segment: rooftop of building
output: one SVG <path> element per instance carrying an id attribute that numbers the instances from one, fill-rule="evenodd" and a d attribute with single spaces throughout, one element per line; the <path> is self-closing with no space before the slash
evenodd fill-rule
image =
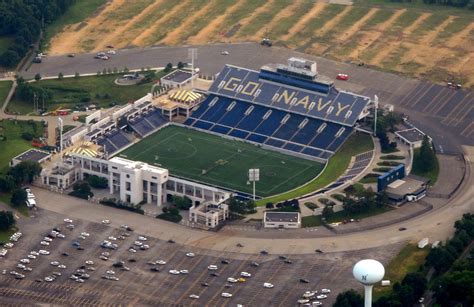
<path id="1" fill-rule="evenodd" d="M 402 130 L 394 132 L 400 137 L 406 140 L 407 142 L 412 143 L 418 142 L 422 141 L 425 135 L 423 132 L 416 128 L 409 128 L 411 129 Z"/>
<path id="2" fill-rule="evenodd" d="M 277 212 L 265 211 L 264 216 L 265 222 L 298 222 L 300 213 L 298 212 Z"/>
<path id="3" fill-rule="evenodd" d="M 14 160 L 23 161 L 31 161 L 40 162 L 45 159 L 51 156 L 52 155 L 48 152 L 43 151 L 36 149 L 31 149 L 25 152 L 24 152 L 17 156 L 13 158 Z"/>
<path id="4" fill-rule="evenodd" d="M 192 73 L 190 71 L 186 71 L 178 69 L 168 74 L 161 78 L 162 79 L 175 82 L 178 83 L 182 83 L 186 81 L 192 77 Z"/>

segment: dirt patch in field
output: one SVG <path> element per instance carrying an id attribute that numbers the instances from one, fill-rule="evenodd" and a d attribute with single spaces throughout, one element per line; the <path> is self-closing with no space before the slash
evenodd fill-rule
<path id="1" fill-rule="evenodd" d="M 447 39 L 446 46 L 447 46 L 452 48 L 458 46 L 463 46 L 470 43 L 471 46 L 473 46 L 474 40 L 473 34 L 470 33 L 474 30 L 474 22 L 459 32 L 455 34 L 448 40 Z M 474 52 L 474 50 L 471 49 L 470 51 Z"/>
<path id="2" fill-rule="evenodd" d="M 381 37 L 384 31 L 394 23 L 396 19 L 406 11 L 406 9 L 402 9 L 396 11 L 391 17 L 384 22 L 379 25 L 372 31 L 367 31 L 361 40 L 361 44 L 355 47 L 349 55 L 349 58 L 356 59 L 360 57 L 361 53 L 371 46 L 376 41 Z"/>
<path id="3" fill-rule="evenodd" d="M 297 1 L 295 1 L 289 6 L 282 10 L 277 14 L 274 17 L 271 22 L 264 27 L 263 27 L 257 32 L 253 35 L 247 38 L 250 40 L 257 41 L 264 37 L 268 29 L 271 29 L 276 25 L 284 18 L 288 17 L 294 14 L 297 9 L 301 3 L 301 0 Z"/>
<path id="4" fill-rule="evenodd" d="M 49 50 L 49 54 L 53 55 L 69 53 L 70 52 L 77 52 L 82 51 L 82 47 L 80 46 L 80 42 L 87 36 L 86 34 L 92 29 L 99 27 L 104 24 L 106 19 L 105 15 L 110 12 L 112 12 L 125 3 L 125 0 L 113 0 L 107 4 L 103 10 L 97 15 L 87 19 L 85 22 L 85 26 L 82 25 L 77 31 L 71 30 L 82 24 L 72 25 L 51 39 L 51 46 Z"/>
<path id="5" fill-rule="evenodd" d="M 380 51 L 374 55 L 374 57 L 369 62 L 373 65 L 380 65 L 389 55 L 393 50 L 399 47 L 403 39 L 402 40 L 392 41 L 386 41 L 384 47 L 379 49 Z M 414 21 L 411 25 L 404 29 L 402 33 L 403 37 L 407 37 L 432 14 L 428 13 L 424 13 Z"/>
<path id="6" fill-rule="evenodd" d="M 217 32 L 216 29 L 220 28 L 220 26 L 226 18 L 228 16 L 241 6 L 243 2 L 236 1 L 233 5 L 229 7 L 224 13 L 216 18 L 212 21 L 206 26 L 202 29 L 194 36 L 188 38 L 187 43 L 192 44 L 197 44 L 208 43 L 213 35 Z"/>
<path id="7" fill-rule="evenodd" d="M 167 0 L 156 0 L 155 2 L 147 7 L 139 14 L 135 16 L 127 22 L 121 26 L 116 27 L 114 31 L 110 32 L 110 34 L 104 36 L 98 43 L 93 50 L 98 51 L 104 49 L 108 45 L 113 45 L 116 43 L 116 39 L 122 34 L 127 32 L 131 27 L 146 16 L 151 12 L 157 8 L 162 2 Z"/>
<path id="8" fill-rule="evenodd" d="M 318 36 L 322 36 L 329 31 L 335 27 L 337 27 L 337 25 L 341 19 L 345 17 L 352 9 L 352 6 L 346 6 L 342 12 L 338 14 L 335 18 L 333 18 L 324 24 L 321 28 L 316 31 L 316 35 Z"/>
<path id="9" fill-rule="evenodd" d="M 326 4 L 321 2 L 317 2 L 310 11 L 306 14 L 290 29 L 286 35 L 280 39 L 286 41 L 297 33 L 301 31 L 306 24 L 314 17 L 316 16 L 325 8 Z"/>
<path id="10" fill-rule="evenodd" d="M 338 40 L 345 41 L 351 37 L 356 33 L 360 31 L 362 25 L 374 15 L 379 9 L 375 8 L 373 8 L 369 10 L 369 11 L 364 17 L 359 20 L 346 30 Z"/>
<path id="11" fill-rule="evenodd" d="M 168 33 L 165 38 L 162 39 L 159 43 L 165 44 L 168 45 L 174 45 L 180 42 L 180 35 L 183 31 L 194 23 L 194 21 L 201 18 L 212 9 L 212 6 L 216 4 L 216 1 L 210 1 L 192 16 L 182 23 L 176 28 Z"/>
<path id="12" fill-rule="evenodd" d="M 134 39 L 131 43 L 132 45 L 139 46 L 144 46 L 145 41 L 160 27 L 161 23 L 172 18 L 177 14 L 180 14 L 180 12 L 187 4 L 188 6 L 188 1 L 184 0 L 178 5 L 173 8 L 165 15 L 161 18 L 157 20 L 154 24 L 146 29 Z"/>

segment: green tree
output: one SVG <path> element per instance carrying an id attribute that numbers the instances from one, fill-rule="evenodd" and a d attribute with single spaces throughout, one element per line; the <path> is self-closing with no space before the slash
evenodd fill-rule
<path id="1" fill-rule="evenodd" d="M 88 182 L 86 181 L 78 181 L 80 182 L 76 182 L 73 186 L 73 190 L 80 193 L 85 194 L 90 194 L 91 192 L 91 188 Z"/>
<path id="2" fill-rule="evenodd" d="M 402 285 L 406 285 L 412 288 L 413 289 L 414 297 L 417 298 L 421 297 L 426 290 L 427 288 L 427 281 L 425 277 L 420 273 L 416 272 L 412 273 L 409 273 L 404 277 L 402 281 Z"/>
<path id="3" fill-rule="evenodd" d="M 9 229 L 16 225 L 16 221 L 12 212 L 10 211 L 0 211 L 0 231 L 4 231 Z"/>
<path id="4" fill-rule="evenodd" d="M 192 205 L 192 200 L 189 198 L 185 196 L 182 197 L 178 196 L 173 196 L 173 204 L 175 205 L 177 209 L 182 210 L 189 210 L 189 209 Z"/>
<path id="5" fill-rule="evenodd" d="M 168 63 L 165 67 L 164 71 L 167 72 L 171 71 L 173 67 L 172 63 Z"/>
<path id="6" fill-rule="evenodd" d="M 255 202 L 251 200 L 245 201 L 240 200 L 233 197 L 228 200 L 229 210 L 232 212 L 240 214 L 251 214 L 256 212 L 256 206 Z"/>
<path id="7" fill-rule="evenodd" d="M 74 78 L 78 79 L 79 77 L 80 79 L 80 74 L 77 72 L 76 71 Z"/>
<path id="8" fill-rule="evenodd" d="M 180 69 L 184 68 L 185 64 L 184 63 L 180 61 L 179 63 L 178 61 L 177 68 Z"/>
<path id="9" fill-rule="evenodd" d="M 87 177 L 86 181 L 88 182 L 91 187 L 100 189 L 104 189 L 108 187 L 108 182 L 107 178 L 101 177 L 94 175 Z"/>
<path id="10" fill-rule="evenodd" d="M 433 169 L 436 165 L 436 156 L 431 143 L 428 137 L 425 135 L 423 139 L 419 154 L 417 158 L 419 167 L 420 165 L 420 170 L 424 172 L 427 172 Z"/>
<path id="11" fill-rule="evenodd" d="M 346 291 L 339 294 L 336 299 L 335 304 L 334 302 L 333 307 L 362 307 L 364 304 L 364 300 L 362 296 L 354 290 L 352 289 L 347 291 Z"/>
<path id="12" fill-rule="evenodd" d="M 21 189 L 17 189 L 13 191 L 10 202 L 11 202 L 14 207 L 18 207 L 24 204 L 26 204 L 25 203 L 27 199 L 27 194 L 25 190 Z"/>
<path id="13" fill-rule="evenodd" d="M 333 206 L 324 206 L 322 213 L 322 216 L 326 219 L 330 218 L 334 213 Z"/>
<path id="14" fill-rule="evenodd" d="M 474 306 L 474 271 L 464 270 L 466 271 L 456 271 L 448 273 L 435 283 L 432 288 L 436 302 L 442 306 Z"/>
<path id="15" fill-rule="evenodd" d="M 42 78 L 40 74 L 38 72 L 34 77 L 35 81 L 40 81 Z"/>
<path id="16" fill-rule="evenodd" d="M 31 184 L 37 176 L 39 176 L 42 170 L 42 168 L 40 164 L 34 161 L 23 161 L 15 166 L 9 169 L 8 173 L 15 181 L 16 185 L 25 184 Z"/>
<path id="17" fill-rule="evenodd" d="M 12 177 L 13 176 L 7 175 L 3 177 L 0 177 L 0 192 L 9 192 L 13 190 L 16 184 L 14 178 Z"/>
<path id="18" fill-rule="evenodd" d="M 61 71 L 58 75 L 58 79 L 61 80 L 65 77 L 64 76 L 62 72 Z"/>

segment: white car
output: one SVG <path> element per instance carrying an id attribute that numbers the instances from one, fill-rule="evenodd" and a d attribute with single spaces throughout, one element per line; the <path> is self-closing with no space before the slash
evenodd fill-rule
<path id="1" fill-rule="evenodd" d="M 227 51 L 222 51 L 221 54 L 224 55 L 229 55 L 229 52 Z"/>
<path id="2" fill-rule="evenodd" d="M 14 244 L 12 243 L 7 243 L 3 246 L 6 248 L 13 248 L 14 246 Z"/>
<path id="3" fill-rule="evenodd" d="M 57 261 L 52 261 L 50 264 L 54 266 L 58 266 L 60 263 Z"/>
<path id="4" fill-rule="evenodd" d="M 187 255 L 185 256 L 190 257 L 195 257 L 195 254 L 191 252 L 189 252 L 185 254 Z"/>
<path id="5" fill-rule="evenodd" d="M 54 281 L 54 278 L 53 278 L 49 276 L 48 276 L 44 278 L 45 281 L 50 282 Z"/>
<path id="6" fill-rule="evenodd" d="M 79 278 L 80 279 L 76 279 L 75 282 L 82 283 L 84 283 L 84 280 Z"/>
<path id="7" fill-rule="evenodd" d="M 38 253 L 42 255 L 48 255 L 51 253 L 49 251 L 45 250 L 39 250 Z"/>
<path id="8" fill-rule="evenodd" d="M 75 228 L 74 224 L 70 224 L 66 225 L 67 230 L 68 229 L 72 229 L 71 230 Z"/>
<path id="9" fill-rule="evenodd" d="M 30 254 L 31 255 L 39 256 L 40 254 L 36 251 L 31 251 Z"/>
<path id="10" fill-rule="evenodd" d="M 49 242 L 43 241 L 41 241 L 40 244 L 44 246 L 49 246 L 50 245 Z"/>
<path id="11" fill-rule="evenodd" d="M 73 220 L 69 219 L 70 218 L 65 218 L 64 221 L 66 223 L 73 223 Z"/>
<path id="12" fill-rule="evenodd" d="M 208 268 L 208 270 L 214 271 L 219 269 L 218 268 L 216 265 L 209 265 Z"/>
<path id="13" fill-rule="evenodd" d="M 52 239 L 48 237 L 44 237 L 43 240 L 43 241 L 52 242 L 53 240 Z"/>
<path id="14" fill-rule="evenodd" d="M 139 249 L 143 250 L 147 250 L 151 247 L 149 245 L 145 244 L 139 247 L 141 248 Z"/>
<path id="15" fill-rule="evenodd" d="M 32 259 L 36 259 L 36 256 L 35 255 L 31 255 L 31 254 L 27 256 L 27 258 Z"/>
<path id="16" fill-rule="evenodd" d="M 326 294 L 331 293 L 331 290 L 329 289 L 323 289 L 322 288 L 321 293 Z"/>
<path id="17" fill-rule="evenodd" d="M 271 283 L 269 283 L 265 282 L 263 285 L 264 288 L 272 288 L 275 286 Z"/>
<path id="18" fill-rule="evenodd" d="M 165 265 L 166 263 L 167 262 L 163 260 L 159 260 L 155 262 L 155 264 L 160 265 Z"/>
<path id="19" fill-rule="evenodd" d="M 175 275 L 179 275 L 180 273 L 180 271 L 176 270 L 169 270 L 169 273 Z"/>
<path id="20" fill-rule="evenodd" d="M 30 262 L 30 260 L 28 259 L 21 259 L 20 262 L 24 264 L 29 264 Z"/>
<path id="21" fill-rule="evenodd" d="M 136 249 L 130 248 L 128 251 L 132 253 L 136 253 L 138 251 L 134 250 Z"/>
<path id="22" fill-rule="evenodd" d="M 181 272 L 179 273 L 183 274 L 187 274 L 190 272 L 188 270 L 184 269 L 179 271 Z"/>
<path id="23" fill-rule="evenodd" d="M 314 301 L 312 302 L 313 306 L 322 306 L 323 305 L 322 302 L 316 301 Z"/>
<path id="24" fill-rule="evenodd" d="M 221 294 L 222 297 L 228 298 L 232 297 L 232 294 L 224 292 L 224 293 Z"/>
<path id="25" fill-rule="evenodd" d="M 189 295 L 189 298 L 195 299 L 199 299 L 200 298 L 199 295 L 194 294 L 190 294 L 192 295 Z"/>
<path id="26" fill-rule="evenodd" d="M 62 269 L 66 269 L 66 265 L 62 264 L 61 264 L 57 266 L 59 267 L 58 268 Z"/>
<path id="27" fill-rule="evenodd" d="M 17 268 L 22 269 L 26 267 L 24 264 L 19 263 L 18 265 L 17 263 Z"/>
<path id="28" fill-rule="evenodd" d="M 317 293 L 317 291 L 307 291 L 303 294 L 303 298 L 310 298 L 314 297 Z"/>
<path id="29" fill-rule="evenodd" d="M 117 240 L 117 238 L 113 236 L 109 236 L 108 239 L 108 240 L 115 241 Z"/>
<path id="30" fill-rule="evenodd" d="M 250 273 L 246 272 L 241 272 L 241 276 L 244 277 L 251 277 L 252 275 Z"/>
<path id="31" fill-rule="evenodd" d="M 58 238 L 66 238 L 66 236 L 65 235 L 60 233 L 60 234 L 57 235 Z"/>
<path id="32" fill-rule="evenodd" d="M 115 55 L 116 53 L 116 51 L 114 50 L 108 50 L 106 53 L 110 55 Z"/>
<path id="33" fill-rule="evenodd" d="M 91 236 L 90 235 L 90 234 L 86 232 L 82 232 L 81 235 L 87 237 Z"/>
<path id="34" fill-rule="evenodd" d="M 105 272 L 108 274 L 113 275 L 115 274 L 115 271 L 111 270 L 109 270 Z"/>
<path id="35" fill-rule="evenodd" d="M 300 304 L 305 304 L 310 302 L 310 300 L 308 299 L 300 299 L 296 302 Z"/>
<path id="36" fill-rule="evenodd" d="M 88 260 L 84 262 L 89 265 L 93 265 L 95 263 L 91 260 Z"/>
<path id="37" fill-rule="evenodd" d="M 143 236 L 139 236 L 138 239 L 140 241 L 147 241 L 147 238 Z"/>
<path id="38" fill-rule="evenodd" d="M 236 283 L 239 281 L 237 279 L 230 277 L 226 279 L 228 280 L 227 281 L 231 283 Z"/>
<path id="39" fill-rule="evenodd" d="M 102 220 L 102 224 L 110 224 L 110 220 L 106 219 L 104 220 Z"/>
<path id="40" fill-rule="evenodd" d="M 327 297 L 327 295 L 323 294 L 319 294 L 321 295 L 317 295 L 316 298 L 319 299 L 326 299 Z"/>
<path id="41" fill-rule="evenodd" d="M 143 243 L 139 241 L 135 241 L 134 244 L 134 245 L 138 246 L 142 246 L 143 244 Z"/>

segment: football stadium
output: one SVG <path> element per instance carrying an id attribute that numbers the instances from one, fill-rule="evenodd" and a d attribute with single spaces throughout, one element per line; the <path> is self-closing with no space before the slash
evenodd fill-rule
<path id="1" fill-rule="evenodd" d="M 354 132 L 356 123 L 368 114 L 369 98 L 338 90 L 330 79 L 318 74 L 315 62 L 297 58 L 290 58 L 287 65 L 278 64 L 264 66 L 259 72 L 227 64 L 205 94 L 206 98 L 192 109 L 182 125 L 177 123 L 170 124 L 118 154 L 122 158 L 141 161 L 169 169 L 171 174 L 238 192 L 251 193 L 252 188 L 246 174 L 250 168 L 259 168 L 261 177 L 256 188 L 256 194 L 262 198 L 297 188 L 318 176 L 328 160 Z M 135 131 L 144 137 L 154 128 L 142 118 L 129 121 Z M 157 125 L 165 121 L 160 120 Z"/>

